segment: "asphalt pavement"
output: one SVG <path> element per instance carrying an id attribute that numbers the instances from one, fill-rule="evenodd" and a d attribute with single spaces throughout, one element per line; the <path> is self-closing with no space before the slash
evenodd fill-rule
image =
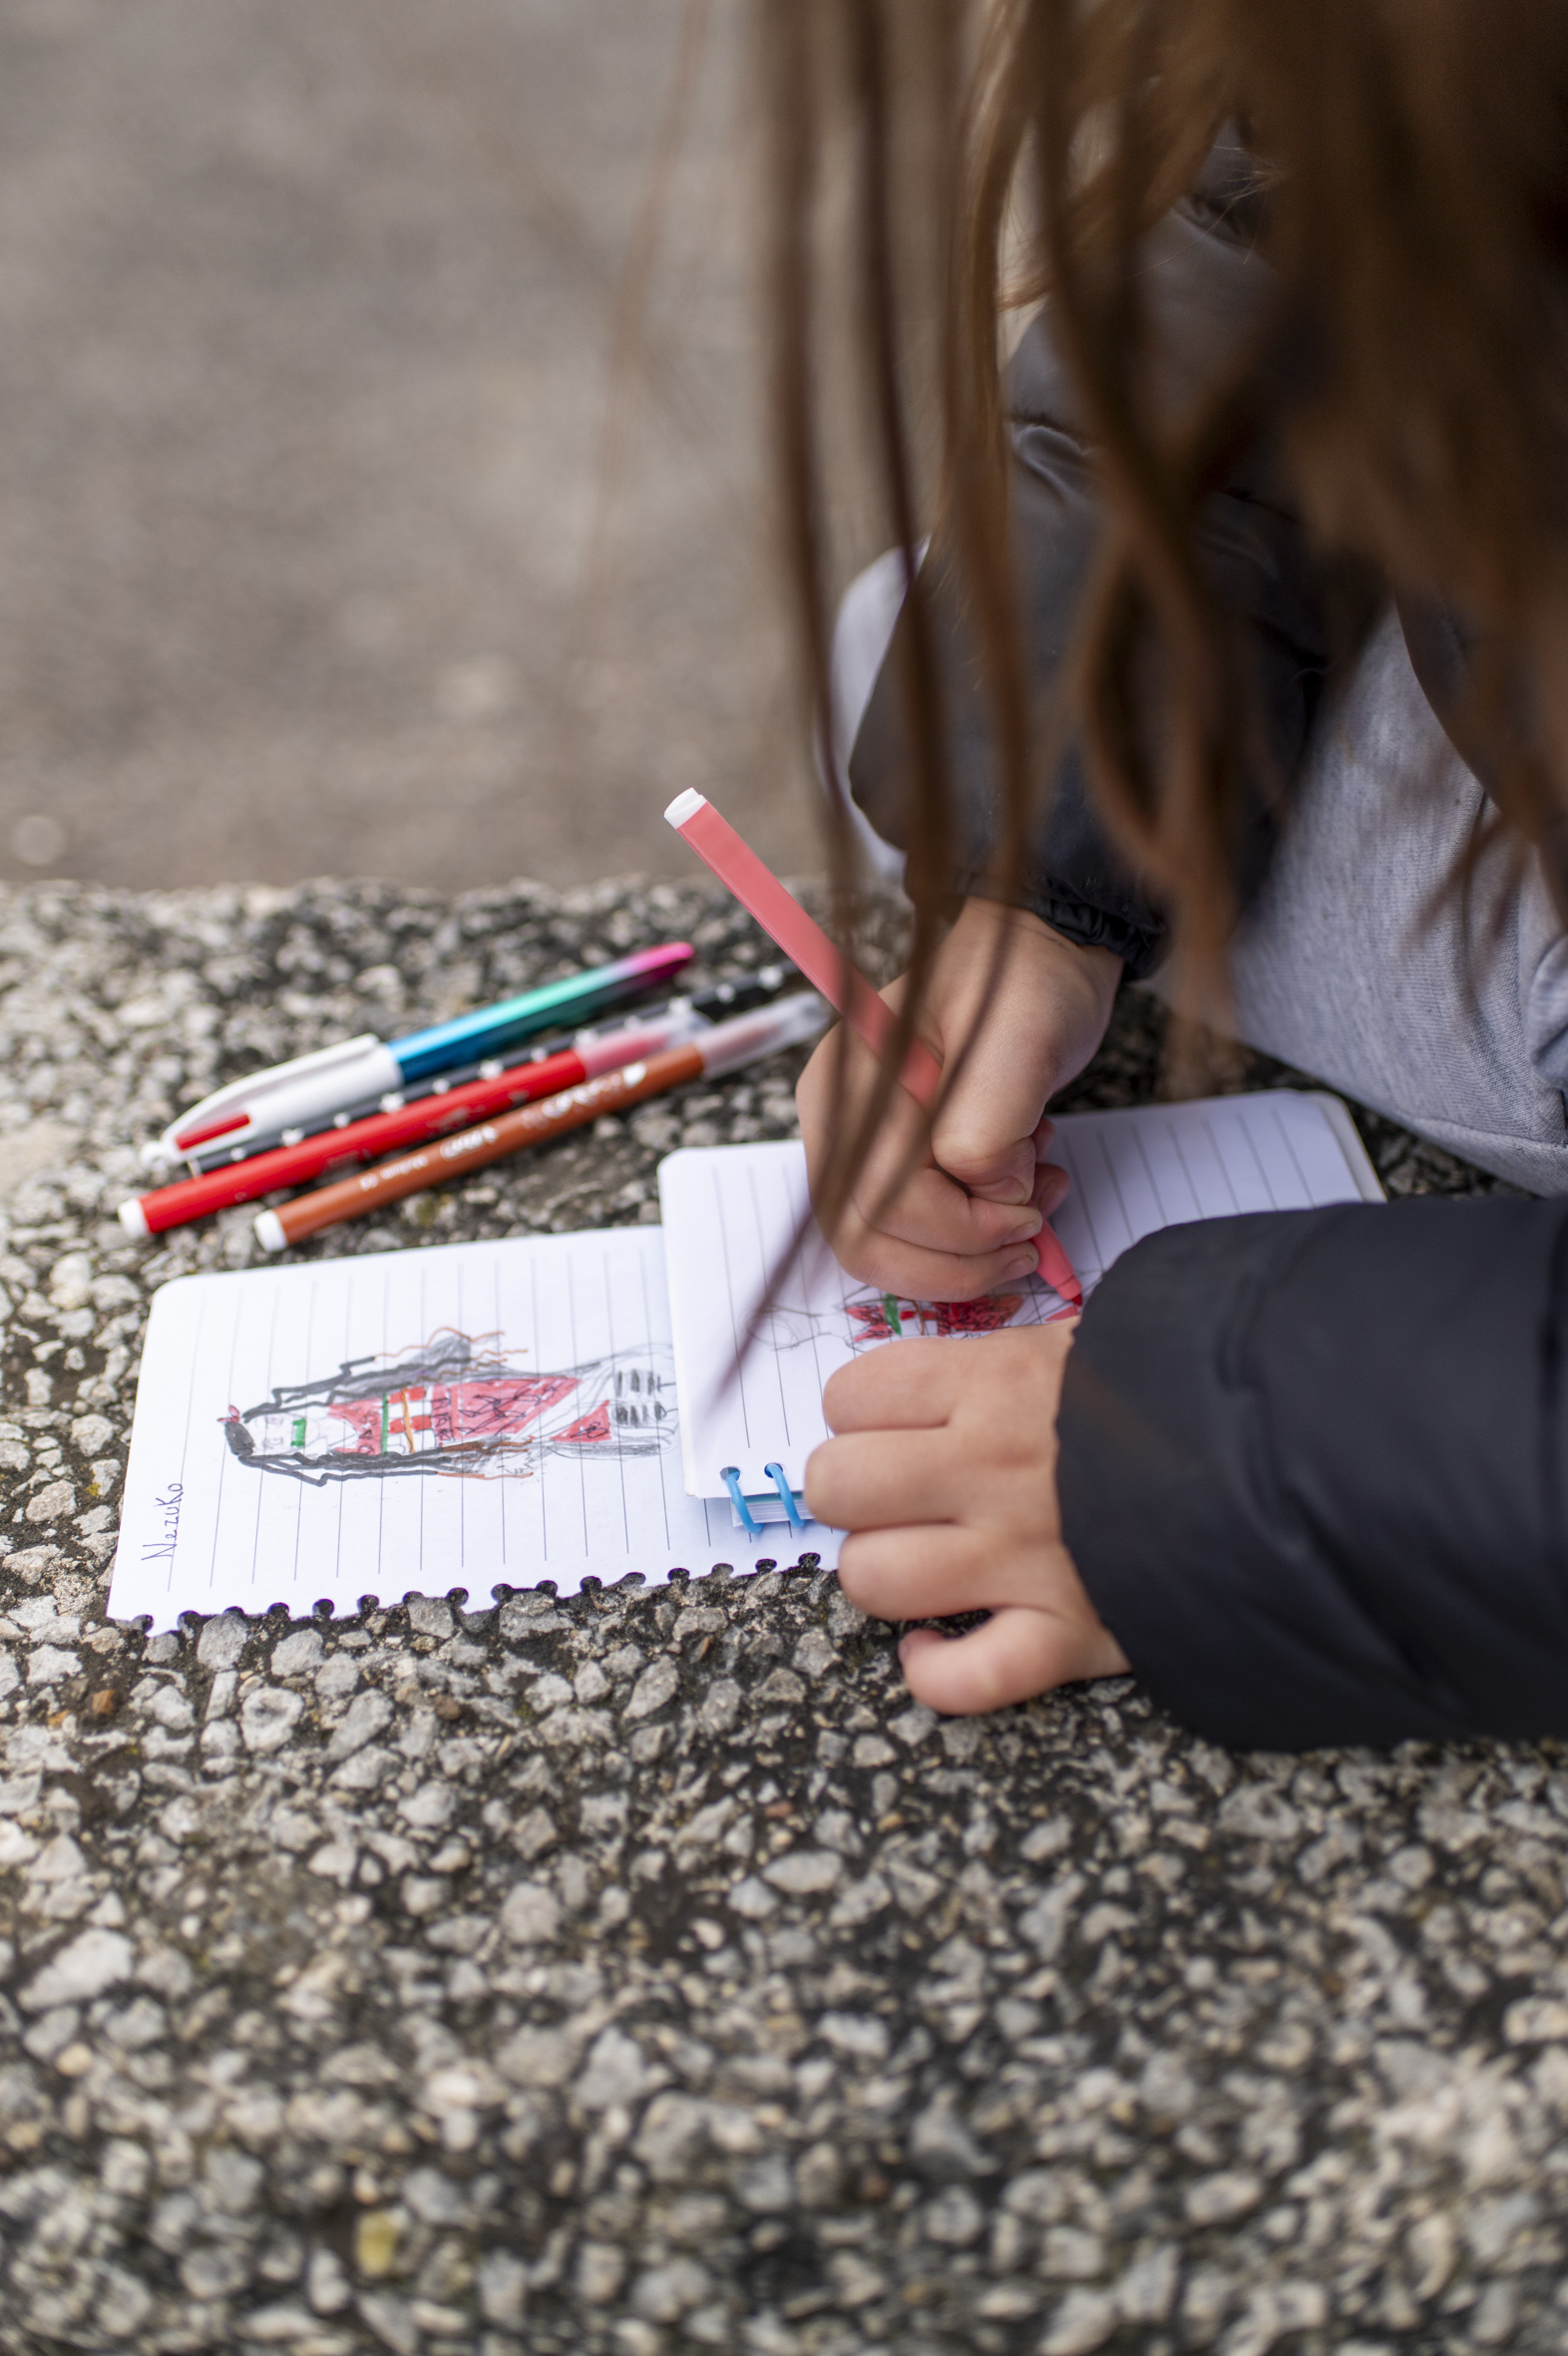
<path id="1" fill-rule="evenodd" d="M 683 873 L 659 811 L 687 785 L 717 793 L 767 856 L 794 873 L 817 865 L 768 521 L 764 378 L 752 266 L 754 126 L 741 0 L 16 0 L 0 14 L 0 879 L 58 875 L 141 888 L 356 875 L 457 889 L 523 873 L 563 886 L 612 873 Z M 671 160 L 655 218 L 647 209 L 665 135 Z M 687 18 L 703 31 L 680 72 Z M 638 300 L 616 304 L 631 262 Z"/>

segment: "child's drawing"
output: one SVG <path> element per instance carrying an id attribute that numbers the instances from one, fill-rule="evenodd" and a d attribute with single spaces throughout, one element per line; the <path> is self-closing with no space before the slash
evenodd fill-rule
<path id="1" fill-rule="evenodd" d="M 852 1347 L 912 1336 L 951 1338 L 993 1333 L 1012 1323 L 1022 1305 L 1024 1296 L 1016 1292 L 960 1302 L 932 1303 L 886 1293 L 845 1303 Z"/>
<path id="2" fill-rule="evenodd" d="M 781 1301 L 766 1309 L 753 1328 L 753 1336 L 775 1352 L 785 1352 L 822 1340 L 845 1342 L 857 1353 L 873 1345 L 908 1337 L 969 1338 L 996 1332 L 1018 1321 L 1025 1306 L 1034 1306 L 1042 1323 L 1063 1312 L 1050 1289 L 1034 1281 L 1026 1291 L 1011 1291 L 963 1302 L 934 1302 L 864 1290 L 827 1309 Z"/>
<path id="3" fill-rule="evenodd" d="M 652 1455 L 670 1445 L 676 1429 L 672 1366 L 658 1347 L 612 1354 L 569 1371 L 540 1373 L 510 1364 L 496 1336 L 475 1338 L 447 1329 L 412 1351 L 345 1360 L 334 1374 L 312 1381 L 277 1385 L 269 1398 L 242 1411 L 231 1407 L 222 1427 L 229 1448 L 242 1463 L 317 1486 L 346 1479 L 411 1474 L 526 1477 L 552 1455 Z"/>

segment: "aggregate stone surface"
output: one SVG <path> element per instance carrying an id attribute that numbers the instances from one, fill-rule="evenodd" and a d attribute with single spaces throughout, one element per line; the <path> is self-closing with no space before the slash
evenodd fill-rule
<path id="1" fill-rule="evenodd" d="M 1568 1770 L 1555 1744 L 1238 1758 L 1188 1737 L 1121 1680 L 975 1722 L 941 1723 L 902 1692 L 890 1631 L 846 1606 L 830 1576 L 799 1571 L 590 1592 L 389 1600 L 349 1622 L 215 1619 L 155 1638 L 105 1622 L 108 1569 L 147 1291 L 170 1273 L 248 1259 L 247 1215 L 137 1250 L 108 1216 L 136 1174 L 130 1144 L 227 1072 L 366 1026 L 410 1026 L 574 961 L 684 930 L 718 973 L 767 955 L 719 895 L 612 887 L 561 900 L 526 885 L 460 899 L 330 885 L 158 899 L 53 889 L 0 897 L 0 1273 L 5 1313 L 0 1522 L 0 2348 L 417 2356 L 967 2356 L 1562 2349 L 1568 2176 Z M 788 1132 L 790 1071 L 770 1068 L 663 1104 L 332 1243 L 338 1251 L 649 1216 L 655 1158 L 674 1143 Z M 1159 1011 L 1130 996 L 1078 1098 L 1114 1103 L 1153 1084 Z M 1372 1147 L 1395 1188 L 1485 1184 L 1383 1123 Z"/>

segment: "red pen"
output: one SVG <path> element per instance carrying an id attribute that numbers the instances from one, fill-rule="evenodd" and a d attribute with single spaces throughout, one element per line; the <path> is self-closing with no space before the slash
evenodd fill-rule
<path id="1" fill-rule="evenodd" d="M 304 1185 L 337 1166 L 373 1159 L 445 1134 L 513 1106 L 548 1097 L 682 1042 L 710 1026 L 687 1002 L 677 1002 L 661 1014 L 593 1035 L 552 1055 L 421 1098 L 396 1110 L 367 1116 L 340 1129 L 329 1129 L 128 1200 L 118 1207 L 122 1225 L 139 1240 L 283 1188 Z"/>
<path id="2" fill-rule="evenodd" d="M 895 1012 L 705 797 L 690 788 L 669 804 L 663 815 L 776 944 L 884 1061 L 891 1054 L 897 1023 Z M 1082 1310 L 1083 1291 L 1064 1249 L 1047 1222 L 1035 1238 L 1037 1271 L 1072 1308 Z M 911 1039 L 900 1074 L 901 1083 L 929 1111 L 941 1083 L 941 1066 L 921 1040 Z"/>

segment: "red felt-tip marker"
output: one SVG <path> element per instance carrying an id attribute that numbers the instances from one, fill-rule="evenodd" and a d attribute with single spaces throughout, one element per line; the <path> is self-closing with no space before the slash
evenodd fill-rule
<path id="1" fill-rule="evenodd" d="M 883 1062 L 892 1055 L 898 1019 L 895 1012 L 705 797 L 688 789 L 668 805 L 663 816 Z M 1082 1288 L 1063 1247 L 1046 1222 L 1036 1238 L 1038 1272 L 1071 1307 L 1082 1309 Z M 922 1041 L 912 1038 L 899 1074 L 902 1084 L 929 1111 L 941 1085 L 941 1065 Z"/>

